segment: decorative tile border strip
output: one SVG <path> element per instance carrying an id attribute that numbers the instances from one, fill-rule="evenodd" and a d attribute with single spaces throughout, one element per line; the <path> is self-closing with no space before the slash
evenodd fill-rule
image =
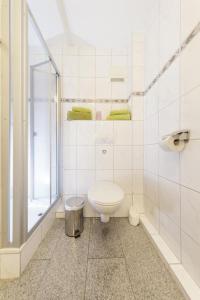
<path id="1" fill-rule="evenodd" d="M 200 21 L 195 27 L 193 30 L 189 35 L 184 41 L 180 47 L 181 48 L 178 48 L 172 56 L 164 66 L 158 74 L 149 85 L 146 89 L 143 94 L 146 95 L 147 93 L 155 84 L 166 71 L 172 64 L 180 55 L 181 53 L 192 40 L 200 31 Z"/>
<path id="2" fill-rule="evenodd" d="M 146 95 L 149 91 L 157 82 L 160 78 L 168 69 L 172 64 L 180 55 L 181 53 L 193 39 L 200 31 L 200 22 L 199 22 L 177 50 L 175 52 L 172 56 L 167 62 L 158 74 L 144 91 L 135 91 L 130 94 L 128 98 L 129 99 L 66 99 L 64 98 L 60 101 L 64 102 L 75 103 L 75 102 L 82 103 L 125 103 L 129 102 L 132 96 L 140 96 L 142 97 Z"/>
<path id="3" fill-rule="evenodd" d="M 62 102 L 73 103 L 128 103 L 131 97 L 134 96 L 144 96 L 144 92 L 141 92 L 137 91 L 132 93 L 131 93 L 128 99 L 89 99 L 73 98 L 62 98 L 61 100 Z"/>
<path id="4" fill-rule="evenodd" d="M 62 102 L 73 103 L 95 103 L 93 104 L 98 103 L 128 103 L 128 99 L 88 99 L 68 98 L 70 99 L 66 98 L 62 98 L 61 100 Z"/>

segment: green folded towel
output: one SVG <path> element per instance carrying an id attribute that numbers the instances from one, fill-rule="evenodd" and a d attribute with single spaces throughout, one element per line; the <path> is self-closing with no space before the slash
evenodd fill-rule
<path id="1" fill-rule="evenodd" d="M 110 113 L 110 115 L 117 115 L 126 114 L 124 115 L 130 114 L 129 110 L 127 109 L 121 109 L 117 110 L 112 110 Z"/>
<path id="2" fill-rule="evenodd" d="M 75 112 L 80 112 L 91 113 L 91 109 L 84 107 L 72 107 L 72 111 Z"/>
<path id="3" fill-rule="evenodd" d="M 131 120 L 131 115 L 129 114 L 120 114 L 118 115 L 109 115 L 107 118 L 107 120 Z"/>
<path id="4" fill-rule="evenodd" d="M 67 119 L 70 120 L 92 120 L 92 116 L 91 112 L 80 112 L 68 111 L 67 115 Z"/>

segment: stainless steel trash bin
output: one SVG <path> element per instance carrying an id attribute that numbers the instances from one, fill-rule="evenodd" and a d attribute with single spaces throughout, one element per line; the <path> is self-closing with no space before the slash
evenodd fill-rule
<path id="1" fill-rule="evenodd" d="M 74 237 L 79 237 L 83 231 L 84 226 L 83 221 L 83 208 L 85 203 L 85 199 L 81 197 L 72 197 L 68 199 L 67 199 L 65 203 L 65 233 L 67 236 Z"/>

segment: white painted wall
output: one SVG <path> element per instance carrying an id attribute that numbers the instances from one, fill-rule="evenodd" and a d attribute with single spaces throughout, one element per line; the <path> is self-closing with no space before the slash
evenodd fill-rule
<path id="1" fill-rule="evenodd" d="M 200 155 L 200 125 L 199 121 L 200 113 L 200 61 L 199 57 L 200 49 L 200 34 L 198 34 L 147 94 L 145 98 L 144 133 L 144 152 L 145 156 L 144 167 L 144 175 L 145 213 L 147 217 L 176 256 L 181 262 L 186 270 L 200 287 L 200 228 L 199 224 L 200 210 Z M 156 6 L 152 7 L 150 22 L 147 26 L 145 44 L 145 85 L 148 85 L 199 21 L 200 4 L 198 0 L 176 0 L 171 1 L 159 0 Z M 187 128 L 191 130 L 191 139 L 185 150 L 180 154 L 163 151 L 158 145 L 159 140 L 162 136 L 180 128 Z"/>

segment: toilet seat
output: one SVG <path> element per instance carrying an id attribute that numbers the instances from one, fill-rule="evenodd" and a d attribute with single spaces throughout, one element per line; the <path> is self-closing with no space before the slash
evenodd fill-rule
<path id="1" fill-rule="evenodd" d="M 104 181 L 100 181 L 98 182 L 97 182 L 89 189 L 88 193 L 88 197 L 90 201 L 94 202 L 99 205 L 106 206 L 114 206 L 120 204 L 124 196 L 124 193 L 122 189 L 116 184 L 112 182 Z"/>

